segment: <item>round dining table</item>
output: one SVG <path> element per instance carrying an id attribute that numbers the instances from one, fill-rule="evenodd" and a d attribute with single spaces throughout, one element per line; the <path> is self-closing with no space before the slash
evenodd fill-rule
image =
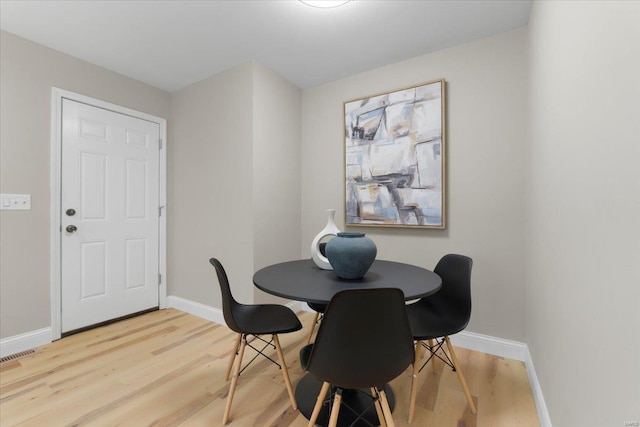
<path id="1" fill-rule="evenodd" d="M 253 277 L 254 286 L 270 294 L 289 299 L 311 303 L 328 304 L 335 293 L 347 289 L 397 288 L 402 290 L 407 301 L 429 296 L 439 290 L 442 283 L 441 278 L 436 273 L 417 266 L 393 261 L 375 260 L 363 278 L 353 280 L 341 279 L 331 270 L 323 270 L 317 267 L 311 259 L 290 261 L 276 264 L 258 270 Z M 380 425 L 374 408 L 367 409 L 371 404 L 371 397 L 367 390 L 344 390 L 343 395 L 343 404 L 351 409 L 340 410 L 338 426 L 355 426 Z M 297 383 L 295 394 L 299 410 L 308 419 L 310 418 L 322 383 L 311 374 L 307 374 Z M 324 405 L 316 424 L 325 427 L 329 420 L 329 405 Z M 395 402 L 393 393 L 387 384 L 385 390 L 392 410 Z M 367 422 L 357 419 L 360 412 Z"/>

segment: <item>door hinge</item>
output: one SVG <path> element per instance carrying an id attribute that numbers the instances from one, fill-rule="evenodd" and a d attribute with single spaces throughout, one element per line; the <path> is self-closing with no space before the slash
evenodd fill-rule
<path id="1" fill-rule="evenodd" d="M 163 147 L 163 140 L 161 139 L 159 139 L 159 149 L 162 149 Z"/>
<path id="2" fill-rule="evenodd" d="M 162 276 L 160 273 L 158 276 L 158 285 L 161 285 L 162 281 Z"/>
<path id="3" fill-rule="evenodd" d="M 162 208 L 163 210 L 164 206 L 159 206 L 158 210 L 159 214 L 159 218 L 162 214 Z"/>

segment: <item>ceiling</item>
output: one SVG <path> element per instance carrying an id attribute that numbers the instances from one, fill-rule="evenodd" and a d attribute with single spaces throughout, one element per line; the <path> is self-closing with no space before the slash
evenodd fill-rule
<path id="1" fill-rule="evenodd" d="M 294 0 L 165 1 L 33 1 L 1 0 L 0 5 L 0 24 L 2 29 L 65 53 L 168 91 L 175 91 L 214 74 L 252 60 L 270 68 L 300 88 L 311 87 L 380 66 L 524 26 L 528 20 L 532 0 L 470 1 L 439 0 L 354 0 L 341 7 L 328 9 L 313 8 Z"/>

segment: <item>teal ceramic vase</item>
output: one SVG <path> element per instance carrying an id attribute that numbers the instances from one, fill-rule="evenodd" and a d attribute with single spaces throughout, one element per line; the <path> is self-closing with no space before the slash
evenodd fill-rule
<path id="1" fill-rule="evenodd" d="M 328 260 L 336 274 L 341 278 L 350 280 L 362 278 L 366 273 L 374 262 L 377 252 L 377 248 L 374 242 L 363 233 L 349 232 L 341 232 L 328 242 L 325 249 Z"/>

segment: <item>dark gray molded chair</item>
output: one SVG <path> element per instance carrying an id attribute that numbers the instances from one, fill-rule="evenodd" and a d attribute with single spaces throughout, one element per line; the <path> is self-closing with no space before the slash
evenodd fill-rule
<path id="1" fill-rule="evenodd" d="M 341 291 L 334 296 L 327 307 L 314 344 L 307 345 L 299 352 L 302 367 L 323 382 L 308 425 L 313 427 L 325 402 L 325 397 L 331 386 L 334 391 L 333 404 L 329 420 L 329 426 L 336 426 L 341 405 L 343 389 L 362 389 L 371 390 L 373 403 L 382 425 L 390 427 L 394 426 L 390 408 L 382 385 L 399 376 L 414 361 L 414 351 L 413 340 L 406 312 L 403 292 L 398 289 L 362 289 Z"/>
<path id="2" fill-rule="evenodd" d="M 223 424 L 227 424 L 229 418 L 231 406 L 241 368 L 245 347 L 250 347 L 281 368 L 285 383 L 293 409 L 297 409 L 297 406 L 288 372 L 278 337 L 278 334 L 293 332 L 301 329 L 302 325 L 293 311 L 284 306 L 272 304 L 256 305 L 247 305 L 238 303 L 232 296 L 227 275 L 221 263 L 216 258 L 210 258 L 210 262 L 216 270 L 222 295 L 223 311 L 225 322 L 229 328 L 237 333 L 233 351 L 231 355 L 226 375 L 228 381 L 237 354 L 238 355 L 223 417 Z M 280 363 L 277 363 L 262 352 L 270 345 L 276 350 Z M 254 348 L 252 343 L 247 341 L 247 336 L 254 336 L 265 344 L 262 349 Z M 271 335 L 271 340 L 267 342 L 259 335 Z"/>
<path id="3" fill-rule="evenodd" d="M 442 279 L 442 288 L 433 295 L 421 299 L 417 302 L 406 307 L 416 348 L 410 400 L 409 422 L 413 421 L 417 387 L 417 375 L 434 356 L 438 358 L 451 367 L 457 374 L 472 413 L 476 415 L 476 408 L 449 337 L 465 329 L 469 322 L 471 311 L 471 294 L 470 287 L 471 273 L 473 261 L 467 256 L 452 254 L 447 254 L 440 260 L 434 270 Z M 429 358 L 419 368 L 423 349 L 429 350 Z M 449 354 L 442 348 L 445 343 Z"/>

